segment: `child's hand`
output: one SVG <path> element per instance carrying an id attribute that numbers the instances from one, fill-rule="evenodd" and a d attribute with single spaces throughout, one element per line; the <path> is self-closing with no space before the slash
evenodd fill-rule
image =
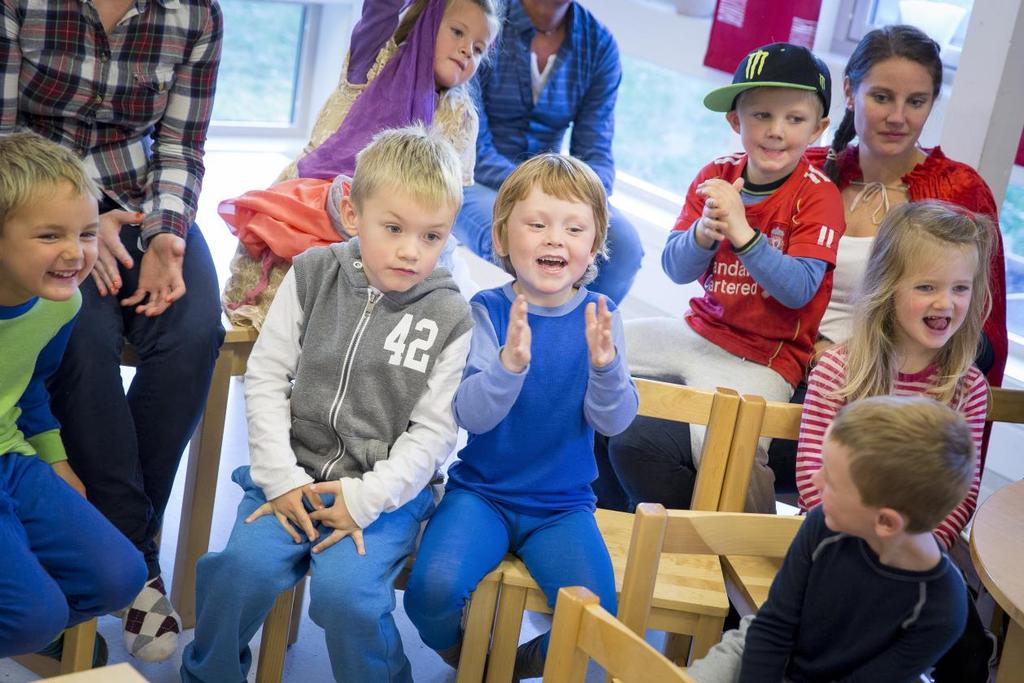
<path id="1" fill-rule="evenodd" d="M 318 495 L 312 488 L 311 483 L 293 489 L 263 504 L 245 519 L 245 523 L 250 523 L 267 514 L 273 514 L 296 544 L 303 542 L 295 528 L 301 529 L 306 535 L 310 542 L 315 541 L 319 536 L 303 503 L 304 496 L 317 511 L 324 506 Z"/>
<path id="2" fill-rule="evenodd" d="M 747 243 L 755 233 L 746 220 L 745 208 L 739 193 L 744 183 L 743 179 L 739 178 L 731 184 L 721 179 L 714 178 L 701 183 L 697 189 L 698 195 L 705 198 L 705 204 L 699 228 L 703 230 L 703 237 L 708 242 L 704 246 L 709 247 L 712 240 L 728 239 L 733 246 L 740 247 Z"/>
<path id="3" fill-rule="evenodd" d="M 346 537 L 351 535 L 359 555 L 365 555 L 365 550 L 362 530 L 350 515 L 345 502 L 340 481 L 330 481 L 313 484 L 311 489 L 318 494 L 323 493 L 334 494 L 335 498 L 332 506 L 315 510 L 309 516 L 315 520 L 321 522 L 334 530 L 327 537 L 311 549 L 315 553 L 319 553 Z"/>
<path id="4" fill-rule="evenodd" d="M 608 310 L 606 297 L 601 296 L 597 304 L 593 303 L 588 303 L 585 310 L 586 328 L 586 339 L 590 355 L 591 364 L 596 368 L 603 368 L 612 362 L 616 356 L 616 351 L 612 337 L 612 315 Z"/>
<path id="5" fill-rule="evenodd" d="M 87 494 L 85 486 L 75 473 L 66 459 L 50 464 L 55 473 L 84 498 L 86 498 Z"/>
<path id="6" fill-rule="evenodd" d="M 520 373 L 527 367 L 531 358 L 531 331 L 529 327 L 527 315 L 528 307 L 527 301 L 523 295 L 519 295 L 513 303 L 510 312 L 510 316 L 505 344 L 500 353 L 500 359 L 504 367 L 509 371 L 515 373 Z"/>

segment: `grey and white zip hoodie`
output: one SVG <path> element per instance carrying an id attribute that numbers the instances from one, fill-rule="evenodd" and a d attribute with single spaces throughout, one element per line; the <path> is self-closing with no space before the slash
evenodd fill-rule
<path id="1" fill-rule="evenodd" d="M 452 415 L 452 398 L 459 384 L 469 349 L 472 321 L 467 303 L 447 270 L 440 269 L 406 292 L 381 292 L 370 286 L 362 269 L 357 238 L 343 243 L 311 249 L 295 259 L 294 265 L 280 285 L 246 366 L 245 385 L 252 477 L 268 500 L 310 482 L 341 479 L 346 504 L 355 522 L 365 528 L 383 512 L 393 511 L 418 495 L 454 448 L 458 431 Z"/>

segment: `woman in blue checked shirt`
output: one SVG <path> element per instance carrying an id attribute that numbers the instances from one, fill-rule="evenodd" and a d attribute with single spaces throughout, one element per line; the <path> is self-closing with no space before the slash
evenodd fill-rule
<path id="1" fill-rule="evenodd" d="M 175 651 L 180 622 L 164 593 L 155 541 L 181 454 L 198 421 L 224 331 L 220 323 L 217 279 L 209 250 L 194 220 L 204 169 L 202 155 L 213 102 L 222 33 L 222 14 L 215 0 L 94 0 L 76 3 L 53 0 L 4 0 L 0 38 L 0 136 L 23 126 L 76 151 L 103 192 L 99 259 L 92 280 L 82 285 L 83 305 L 61 367 L 51 385 L 52 399 L 72 466 L 85 485 L 89 499 L 145 554 L 149 572 L 148 583 L 124 615 L 124 635 L 129 652 L 144 660 L 162 660 Z M 126 395 L 120 373 L 121 351 L 125 338 L 139 351 L 140 363 Z"/>

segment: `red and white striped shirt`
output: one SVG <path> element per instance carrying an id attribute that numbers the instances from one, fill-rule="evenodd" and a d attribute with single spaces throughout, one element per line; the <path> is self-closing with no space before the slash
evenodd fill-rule
<path id="1" fill-rule="evenodd" d="M 844 385 L 846 378 L 846 353 L 844 347 L 835 347 L 823 354 L 809 375 L 807 392 L 802 411 L 796 467 L 796 479 L 801 509 L 805 511 L 820 503 L 820 493 L 811 482 L 812 474 L 821 468 L 824 434 L 844 402 L 832 396 Z M 988 385 L 981 371 L 972 366 L 966 376 L 966 398 L 961 405 L 949 404 L 963 415 L 970 427 L 976 450 L 980 454 L 988 400 Z M 975 511 L 981 476 L 981 457 L 975 459 L 975 471 L 966 497 L 933 532 L 949 549 Z M 921 372 L 912 374 L 898 373 L 892 394 L 902 396 L 923 394 L 934 385 L 933 379 L 936 369 L 930 366 Z"/>

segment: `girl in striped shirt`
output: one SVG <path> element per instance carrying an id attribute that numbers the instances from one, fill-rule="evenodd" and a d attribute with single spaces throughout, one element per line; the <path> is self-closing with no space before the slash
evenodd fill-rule
<path id="1" fill-rule="evenodd" d="M 869 396 L 925 394 L 951 406 L 965 417 L 971 428 L 976 448 L 980 454 L 989 390 L 983 374 L 973 364 L 982 326 L 990 307 L 988 268 L 992 230 L 987 218 L 943 202 L 927 201 L 894 207 L 885 217 L 871 251 L 850 340 L 825 352 L 811 371 L 801 420 L 796 470 L 800 506 L 804 511 L 820 503 L 820 495 L 810 479 L 822 467 L 822 438 L 841 405 Z M 950 548 L 975 510 L 982 464 L 979 457 L 967 496 L 933 532 L 944 550 Z M 906 495 L 928 495 L 927 491 L 908 491 Z"/>

